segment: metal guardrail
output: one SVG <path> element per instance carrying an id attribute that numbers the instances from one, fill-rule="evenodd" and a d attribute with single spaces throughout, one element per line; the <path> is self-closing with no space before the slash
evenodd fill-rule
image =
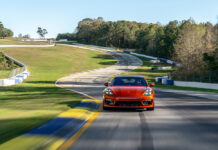
<path id="1" fill-rule="evenodd" d="M 162 58 L 150 56 L 149 55 L 141 54 L 136 53 L 128 51 L 129 50 L 124 50 L 124 53 L 126 53 L 138 56 L 151 59 L 154 60 L 159 60 L 161 62 L 167 63 L 173 65 L 178 66 L 176 67 L 181 67 L 181 64 L 178 63 L 174 61 Z"/>
<path id="2" fill-rule="evenodd" d="M 25 64 L 20 62 L 20 61 L 17 60 L 12 57 L 8 56 L 9 55 L 4 54 L 6 58 L 11 60 L 17 65 L 21 67 L 27 66 Z"/>
<path id="3" fill-rule="evenodd" d="M 26 71 L 27 70 L 27 66 L 23 63 L 21 63 L 21 62 L 17 60 L 12 57 L 8 56 L 9 55 L 4 54 L 7 60 L 8 59 L 9 59 L 15 63 L 13 64 L 15 64 L 20 67 L 13 69 L 12 69 L 10 73 L 9 78 L 14 77 L 19 74 Z"/>

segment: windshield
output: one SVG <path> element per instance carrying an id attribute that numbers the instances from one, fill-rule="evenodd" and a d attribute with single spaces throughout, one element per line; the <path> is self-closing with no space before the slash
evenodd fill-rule
<path id="1" fill-rule="evenodd" d="M 115 77 L 112 81 L 111 85 L 114 86 L 147 86 L 147 84 L 144 78 L 140 77 Z"/>

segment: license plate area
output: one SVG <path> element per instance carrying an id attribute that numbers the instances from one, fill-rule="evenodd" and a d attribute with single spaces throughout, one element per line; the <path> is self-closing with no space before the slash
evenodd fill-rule
<path id="1" fill-rule="evenodd" d="M 142 106 L 141 102 L 137 101 L 117 101 L 115 105 L 118 106 Z"/>

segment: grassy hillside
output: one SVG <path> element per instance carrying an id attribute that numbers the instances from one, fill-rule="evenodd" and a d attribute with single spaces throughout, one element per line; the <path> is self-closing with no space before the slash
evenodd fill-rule
<path id="1" fill-rule="evenodd" d="M 7 38 L 3 39 L 0 39 L 0 45 L 46 45 L 49 43 L 45 42 L 40 42 L 26 41 L 21 41 L 16 38 Z"/>
<path id="2" fill-rule="evenodd" d="M 86 70 L 97 68 L 106 67 L 116 62 L 113 57 L 97 52 L 81 49 L 65 46 L 55 46 L 57 47 L 39 48 L 3 48 L 3 51 L 9 55 L 27 64 L 28 68 L 31 73 L 30 77 L 23 83 L 12 87 L 0 87 L 1 98 L 0 99 L 0 143 L 3 143 L 15 137 L 40 125 L 55 117 L 60 113 L 78 104 L 83 97 L 77 94 L 55 87 L 54 83 L 58 79 L 69 74 Z"/>
<path id="3" fill-rule="evenodd" d="M 0 53 L 0 79 L 7 78 L 9 77 L 11 70 L 17 67 L 18 67 L 18 66 L 14 64 L 14 62 L 10 60 L 5 58 L 5 56 L 1 51 Z"/>
<path id="4" fill-rule="evenodd" d="M 11 71 L 12 70 L 0 70 L 0 79 L 4 79 L 9 78 Z"/>

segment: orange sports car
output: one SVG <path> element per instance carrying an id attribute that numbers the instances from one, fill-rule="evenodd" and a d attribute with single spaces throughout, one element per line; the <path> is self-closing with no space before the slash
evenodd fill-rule
<path id="1" fill-rule="evenodd" d="M 112 83 L 107 83 L 103 84 L 108 87 L 104 89 L 103 94 L 103 109 L 116 108 L 131 108 L 142 109 L 147 108 L 147 110 L 154 110 L 154 99 L 155 95 L 154 90 L 150 87 L 154 86 L 154 83 L 150 83 L 148 86 L 148 84 L 144 78 L 145 77 L 139 76 L 115 76 L 111 82 Z"/>

